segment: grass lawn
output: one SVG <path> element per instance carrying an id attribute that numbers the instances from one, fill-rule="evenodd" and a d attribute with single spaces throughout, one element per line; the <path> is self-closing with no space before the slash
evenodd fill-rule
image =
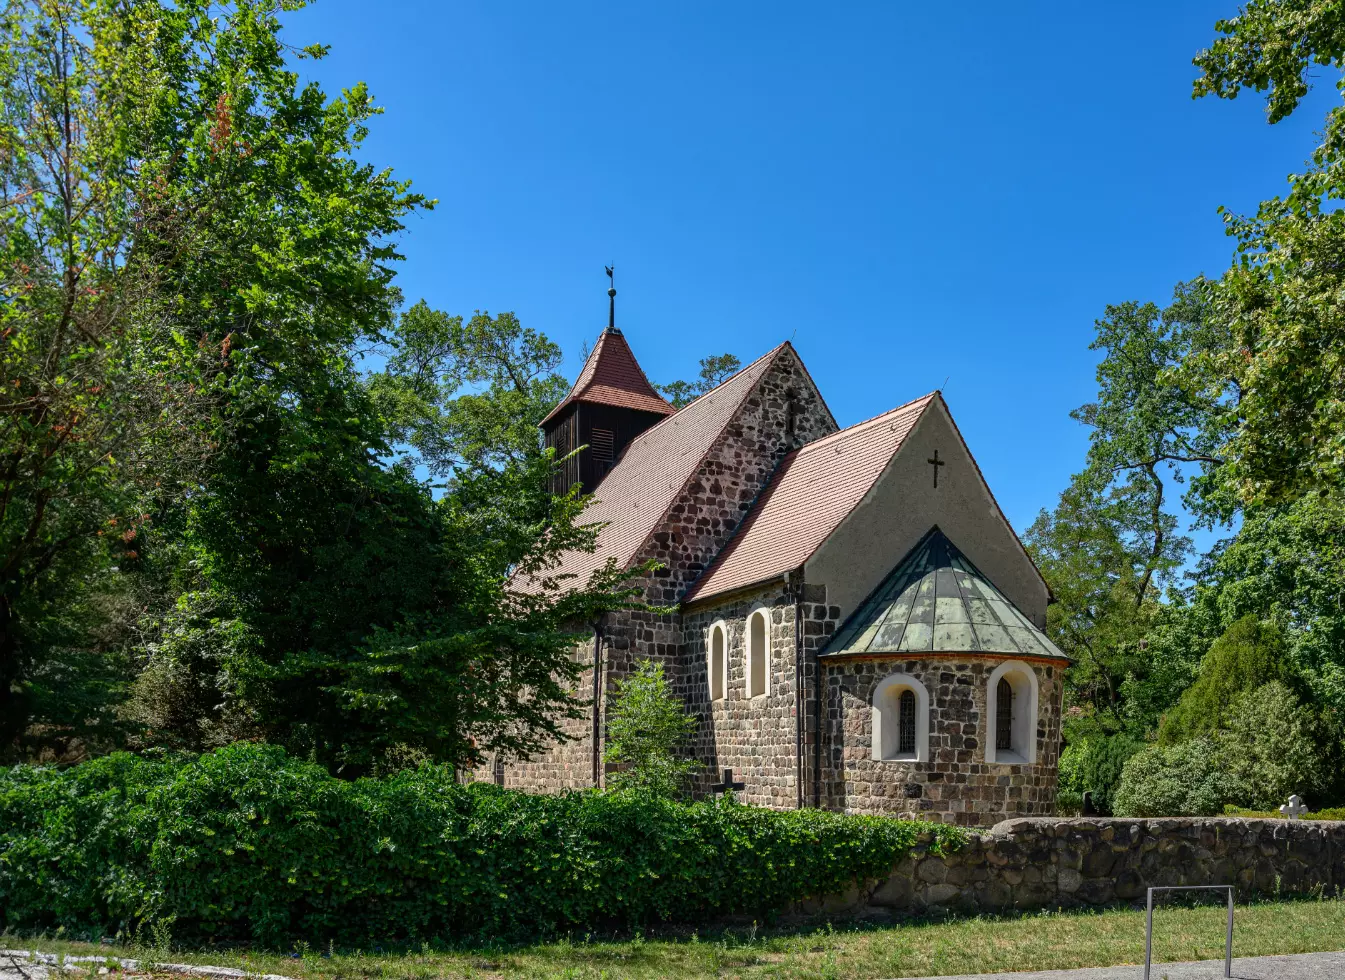
<path id="1" fill-rule="evenodd" d="M 582 936 L 534 946 L 437 952 L 375 953 L 340 951 L 327 958 L 307 949 L 300 959 L 230 950 L 138 954 L 133 950 L 13 936 L 0 936 L 0 946 L 84 955 L 116 955 L 240 967 L 253 971 L 320 980 L 341 978 L 518 977 L 616 978 L 692 977 L 883 978 L 1114 965 L 1143 962 L 1143 911 L 1111 910 L 1097 913 L 1061 912 L 903 924 L 895 926 L 767 933 L 744 929 L 724 933 L 611 941 Z M 1235 957 L 1345 949 L 1345 900 L 1307 900 L 1240 905 L 1235 911 Z M 1224 910 L 1222 906 L 1166 908 L 1155 915 L 1155 961 L 1173 961 L 1223 958 Z"/>

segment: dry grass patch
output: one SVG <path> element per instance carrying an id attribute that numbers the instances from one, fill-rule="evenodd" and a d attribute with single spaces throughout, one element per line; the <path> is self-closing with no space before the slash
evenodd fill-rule
<path id="1" fill-rule="evenodd" d="M 1114 965 L 1142 962 L 1144 913 L 1136 910 L 1057 912 L 912 923 L 883 927 L 828 928 L 805 932 L 772 932 L 743 929 L 714 934 L 606 941 L 590 936 L 522 947 L 388 953 L 304 950 L 299 958 L 227 950 L 147 953 L 84 944 L 8 937 L 1 945 L 83 955 L 96 954 L 229 966 L 311 980 L 420 980 L 430 978 L 650 978 L 673 977 L 760 978 L 880 978 L 966 974 Z M 1237 907 L 1235 914 L 1235 956 L 1247 956 L 1345 949 L 1345 900 L 1265 902 Z M 1223 958 L 1224 906 L 1168 907 L 1155 916 L 1155 960 L 1164 962 Z"/>

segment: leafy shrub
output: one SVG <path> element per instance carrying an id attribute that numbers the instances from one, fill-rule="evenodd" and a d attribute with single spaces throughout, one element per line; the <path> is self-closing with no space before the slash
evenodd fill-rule
<path id="1" fill-rule="evenodd" d="M 609 785 L 616 789 L 631 789 L 671 798 L 676 796 L 698 764 L 678 756 L 677 749 L 695 729 L 696 720 L 686 712 L 681 701 L 667 689 L 663 666 L 645 659 L 628 678 L 618 683 L 608 724 L 605 760 L 623 766 L 609 776 Z"/>
<path id="2" fill-rule="evenodd" d="M 1285 684 L 1276 680 L 1239 697 L 1229 718 L 1227 731 L 1218 733 L 1226 769 L 1239 785 L 1242 794 L 1235 802 L 1259 809 L 1272 809 L 1287 801 L 1292 793 L 1309 799 L 1322 793 L 1333 777 L 1322 749 L 1328 741 L 1320 732 L 1314 712 L 1306 708 Z"/>
<path id="3" fill-rule="evenodd" d="M 1111 735 L 1096 735 L 1068 745 L 1061 756 L 1059 768 L 1060 802 L 1074 805 L 1072 809 L 1082 808 L 1082 793 L 1091 792 L 1093 805 L 1103 814 L 1113 813 L 1115 794 L 1120 782 L 1125 762 L 1143 747 L 1143 743 L 1124 733 Z"/>
<path id="4" fill-rule="evenodd" d="M 1171 746 L 1153 745 L 1140 750 L 1125 763 L 1114 801 L 1116 815 L 1142 817 L 1213 815 L 1222 813 L 1225 803 L 1242 795 L 1243 790 L 1223 769 L 1223 759 L 1218 742 L 1209 738 L 1198 738 Z"/>
<path id="5" fill-rule="evenodd" d="M 112 933 L 150 923 L 171 923 L 176 940 L 235 939 L 278 948 L 298 940 L 359 945 L 428 939 L 527 938 L 567 930 L 701 919 L 731 913 L 767 914 L 800 898 L 840 891 L 856 878 L 881 876 L 926 832 L 936 848 L 955 848 L 964 838 L 955 828 L 807 810 L 778 812 L 717 800 L 688 805 L 634 792 L 535 796 L 481 784 L 462 787 L 445 767 L 425 766 L 383 779 L 335 780 L 322 767 L 290 758 L 277 746 L 240 743 L 194 759 L 113 754 L 67 770 L 17 767 L 0 773 L 0 927 L 18 929 L 65 927 L 78 933 Z"/>
<path id="6" fill-rule="evenodd" d="M 1241 807 L 1229 804 L 1224 807 L 1224 816 L 1254 819 L 1286 819 L 1278 810 L 1259 810 Z M 1314 811 L 1310 811 L 1302 814 L 1301 819 L 1310 820 L 1345 821 L 1345 807 L 1335 807 Z"/>

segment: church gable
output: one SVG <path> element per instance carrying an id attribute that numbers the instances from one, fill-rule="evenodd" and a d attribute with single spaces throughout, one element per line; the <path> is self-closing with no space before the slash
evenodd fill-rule
<path id="1" fill-rule="evenodd" d="M 648 596 L 651 601 L 677 601 L 688 582 L 697 577 L 737 524 L 788 447 L 835 430 L 836 424 L 792 345 L 784 343 L 632 440 L 600 485 L 580 520 L 601 526 L 595 552 L 570 552 L 563 556 L 560 566 L 547 572 L 547 578 L 565 577 L 582 582 L 611 558 L 625 568 L 653 558 L 665 564 Z M 539 587 L 536 581 L 515 581 L 515 587 L 525 591 Z"/>
<path id="2" fill-rule="evenodd" d="M 729 542 L 706 573 L 687 594 L 687 602 L 705 599 L 781 577 L 803 565 L 868 492 L 935 396 L 928 395 L 876 417 L 810 443 L 787 455 L 737 534 Z"/>
<path id="3" fill-rule="evenodd" d="M 931 528 L 940 527 L 976 567 L 1036 626 L 1044 626 L 1049 590 L 999 507 L 955 425 L 941 396 L 937 394 L 872 488 L 805 564 L 805 581 L 826 584 L 829 602 L 840 608 L 843 619 L 848 619 Z"/>
<path id="4" fill-rule="evenodd" d="M 836 423 L 796 351 L 788 342 L 768 355 L 768 364 L 658 523 L 635 561 L 656 560 L 666 567 L 657 572 L 649 595 L 650 601 L 670 603 L 682 600 L 689 585 L 696 581 L 734 534 L 789 450 L 837 431 Z"/>

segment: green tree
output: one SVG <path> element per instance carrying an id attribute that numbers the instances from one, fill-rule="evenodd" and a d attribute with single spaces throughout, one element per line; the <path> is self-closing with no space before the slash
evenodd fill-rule
<path id="1" fill-rule="evenodd" d="M 1272 681 L 1239 696 L 1234 703 L 1220 740 L 1227 771 L 1241 787 L 1243 795 L 1232 802 L 1251 808 L 1272 810 L 1287 801 L 1290 795 L 1297 794 L 1319 806 L 1333 789 L 1333 762 L 1338 762 L 1339 752 L 1332 750 L 1334 740 L 1323 733 L 1317 714 L 1302 703 L 1293 690 L 1280 681 Z"/>
<path id="2" fill-rule="evenodd" d="M 619 682 L 609 714 L 605 760 L 621 767 L 608 778 L 612 789 L 632 789 L 667 797 L 678 796 L 687 778 L 697 767 L 695 762 L 679 758 L 678 750 L 696 727 L 696 720 L 687 714 L 680 700 L 668 690 L 662 665 L 644 659 L 629 677 Z"/>
<path id="3" fill-rule="evenodd" d="M 1159 657 L 1153 649 L 1156 628 L 1168 617 L 1161 595 L 1191 552 L 1190 538 L 1178 532 L 1170 486 L 1185 483 L 1184 467 L 1217 467 L 1208 442 L 1209 417 L 1223 410 L 1217 403 L 1182 386 L 1173 369 L 1206 343 L 1202 284 L 1179 284 L 1169 308 L 1131 302 L 1106 307 L 1091 348 L 1104 352 L 1097 370 L 1098 397 L 1071 414 L 1092 430 L 1085 468 L 1073 478 L 1053 512 L 1041 512 L 1024 541 L 1050 585 L 1056 600 L 1048 611 L 1048 632 L 1075 661 L 1067 676 L 1069 700 L 1084 709 L 1103 735 L 1128 726 L 1137 737 L 1168 702 L 1192 674 L 1191 651 L 1169 641 Z"/>
<path id="4" fill-rule="evenodd" d="M 734 355 L 726 353 L 702 358 L 699 362 L 700 367 L 697 378 L 692 381 L 680 380 L 653 386 L 666 397 L 675 408 L 680 408 L 717 386 L 741 368 L 741 361 Z"/>
<path id="5" fill-rule="evenodd" d="M 1331 203 L 1345 195 L 1345 106 L 1330 110 L 1321 139 L 1305 172 L 1290 176 L 1288 194 L 1263 201 L 1254 215 L 1224 214 L 1228 233 L 1237 240 L 1237 260 L 1211 290 L 1209 318 L 1222 332 L 1222 342 L 1185 366 L 1188 384 L 1227 400 L 1234 417 L 1222 429 L 1222 453 L 1229 461 L 1220 476 L 1234 498 L 1245 504 L 1279 504 L 1325 487 L 1339 492 L 1345 484 L 1345 318 L 1340 300 L 1345 282 L 1340 257 L 1345 246 L 1345 215 Z M 1235 98 L 1244 87 L 1266 92 L 1269 122 L 1277 123 L 1295 111 L 1317 66 L 1330 66 L 1338 76 L 1345 63 L 1345 12 L 1333 0 L 1250 0 L 1235 17 L 1215 24 L 1222 37 L 1194 60 L 1201 73 L 1194 86 L 1194 95 Z"/>
<path id="6" fill-rule="evenodd" d="M 1151 745 L 1131 756 L 1124 765 L 1121 780 L 1114 799 L 1114 811 L 1119 816 L 1138 817 L 1207 816 L 1222 813 L 1225 805 L 1245 797 L 1244 788 L 1226 771 L 1224 755 L 1217 741 L 1207 736 L 1169 746 Z"/>
<path id="7" fill-rule="evenodd" d="M 191 255 L 198 242 L 181 220 L 183 205 L 167 178 L 171 149 L 155 137 L 165 119 L 165 81 L 144 25 L 145 4 L 114 5 L 75 0 L 10 0 L 0 15 L 0 380 L 0 755 L 23 746 L 35 752 L 52 739 L 113 737 L 116 726 L 108 710 L 119 681 L 117 621 L 128 618 L 124 581 L 139 560 L 155 499 L 197 468 L 209 450 L 197 424 L 210 403 L 201 390 L 199 369 L 210 353 L 185 330 L 181 307 L 164 291 L 163 254 Z"/>
<path id="8" fill-rule="evenodd" d="M 1338 717 L 1345 717 L 1345 612 L 1340 597 L 1345 594 L 1345 501 L 1340 496 L 1311 494 L 1284 505 L 1248 510 L 1236 535 L 1217 544 L 1202 560 L 1192 598 L 1193 605 L 1206 619 L 1224 629 L 1248 614 L 1274 624 L 1286 640 L 1292 672 L 1306 685 L 1314 701 L 1331 710 Z"/>
<path id="9" fill-rule="evenodd" d="M 432 474 L 444 477 L 531 460 L 540 453 L 538 425 L 565 394 L 569 386 L 556 372 L 562 358 L 560 348 L 544 335 L 522 326 L 512 312 L 493 317 L 480 311 L 468 320 L 432 309 L 422 300 L 401 314 L 389 337 L 387 367 L 370 378 L 370 386 L 379 406 L 391 423 L 393 440 L 409 445 Z"/>
<path id="10" fill-rule="evenodd" d="M 1253 616 L 1246 616 L 1236 622 L 1213 643 L 1201 664 L 1199 674 L 1192 685 L 1184 691 L 1175 707 L 1164 717 L 1160 730 L 1160 741 L 1170 744 L 1226 728 L 1239 697 L 1268 683 L 1286 678 L 1285 645 L 1281 634 L 1273 625 L 1261 622 Z"/>
<path id="11" fill-rule="evenodd" d="M 576 710 L 564 673 L 569 640 L 560 620 L 620 601 L 603 583 L 555 583 L 529 598 L 510 597 L 503 563 L 546 569 L 559 548 L 591 542 L 592 530 L 573 526 L 580 500 L 562 501 L 491 549 L 474 548 L 503 523 L 438 502 L 406 465 L 391 465 L 390 428 L 355 364 L 359 351 L 381 341 L 395 322 L 394 241 L 407 214 L 430 205 L 405 183 L 359 159 L 368 124 L 379 111 L 362 85 L 331 98 L 290 69 L 290 57 L 321 57 L 320 45 L 297 51 L 280 40 L 280 13 L 303 4 L 247 0 L 224 9 L 203 0 L 36 0 L 7 7 L 4 71 L 5 104 L 6 245 L 21 261 L 7 267 L 4 344 L 6 395 L 10 505 L 3 532 L 8 555 L 2 724 L 14 732 L 32 725 L 12 704 L 47 689 L 73 692 L 68 670 L 35 671 L 36 651 L 69 643 L 57 626 L 96 654 L 101 631 L 116 650 L 134 652 L 139 679 L 130 710 L 146 728 L 140 740 L 198 748 L 243 736 L 271 739 L 353 775 L 392 751 L 426 749 L 449 761 L 471 761 L 474 744 L 516 746 L 544 716 Z M 497 671 L 478 715 L 460 712 L 461 698 L 432 703 L 424 686 L 407 691 L 399 710 L 412 714 L 392 736 L 378 705 L 400 669 L 380 654 L 435 649 L 462 687 L 475 672 Z M 106 581 L 114 595 L 153 599 L 138 617 L 95 592 Z M 64 176 L 36 172 L 53 153 L 82 167 Z M 75 154 L 49 142 L 72 133 L 86 141 Z M 508 482 L 474 491 L 493 500 L 508 492 Z"/>

